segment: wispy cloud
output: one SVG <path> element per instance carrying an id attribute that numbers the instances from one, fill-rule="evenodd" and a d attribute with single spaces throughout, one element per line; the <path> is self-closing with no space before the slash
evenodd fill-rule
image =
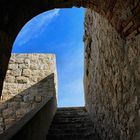
<path id="1" fill-rule="evenodd" d="M 59 15 L 59 11 L 61 10 L 58 9 L 53 10 L 48 12 L 42 13 L 44 14 L 38 15 L 38 16 L 34 18 L 30 21 L 23 27 L 21 31 L 17 37 L 16 42 L 18 46 L 20 46 L 25 44 L 30 40 L 37 38 L 39 35 L 43 33 L 44 29 L 44 27 L 47 27 L 53 20 L 53 19 Z"/>

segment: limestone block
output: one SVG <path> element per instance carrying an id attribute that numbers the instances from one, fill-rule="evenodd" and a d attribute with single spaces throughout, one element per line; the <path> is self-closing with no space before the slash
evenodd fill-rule
<path id="1" fill-rule="evenodd" d="M 20 108 L 28 108 L 30 104 L 27 102 L 28 103 L 24 102 L 20 102 Z"/>
<path id="2" fill-rule="evenodd" d="M 21 72 L 23 72 L 19 69 L 16 69 L 12 71 L 11 75 L 14 76 L 21 76 Z"/>
<path id="3" fill-rule="evenodd" d="M 35 102 L 32 104 L 32 109 L 34 109 L 38 104 L 39 103 Z"/>
<path id="4" fill-rule="evenodd" d="M 30 59 L 25 59 L 24 64 L 30 67 Z"/>
<path id="5" fill-rule="evenodd" d="M 19 69 L 18 68 L 18 64 L 9 64 L 8 69 L 13 70 Z"/>
<path id="6" fill-rule="evenodd" d="M 28 84 L 29 82 L 28 78 L 23 76 L 18 76 L 20 77 L 16 77 L 16 82 L 20 84 L 26 84 L 24 83 Z"/>
<path id="7" fill-rule="evenodd" d="M 29 66 L 24 64 L 25 63 L 21 64 L 18 64 L 19 69 L 25 69 L 29 68 Z"/>
<path id="8" fill-rule="evenodd" d="M 26 102 L 30 103 L 28 102 L 33 102 L 34 98 L 34 96 L 31 96 L 29 93 L 27 96 L 26 94 L 23 98 L 23 100 L 26 104 Z"/>
<path id="9" fill-rule="evenodd" d="M 16 63 L 19 64 L 24 64 L 24 59 L 21 57 L 15 56 Z M 17 57 L 17 58 L 16 59 L 16 57 Z"/>
<path id="10" fill-rule="evenodd" d="M 23 101 L 23 99 L 22 95 L 16 95 L 14 98 L 15 103 L 16 102 L 20 102 L 19 103 Z"/>
<path id="11" fill-rule="evenodd" d="M 5 119 L 10 117 L 14 115 L 14 111 L 12 107 L 8 108 L 2 111 L 3 118 L 5 118 Z"/>
<path id="12" fill-rule="evenodd" d="M 10 94 L 6 95 L 8 94 L 4 95 L 1 97 L 3 102 L 8 100 L 13 96 Z"/>
<path id="13" fill-rule="evenodd" d="M 23 108 L 21 108 L 17 110 L 16 113 L 17 118 L 20 118 L 24 116 L 27 112 L 27 110 Z"/>
<path id="14" fill-rule="evenodd" d="M 12 101 L 7 103 L 8 104 L 8 108 L 12 107 L 14 110 L 18 109 L 20 107 L 19 104 L 20 106 L 19 102 L 15 101 Z"/>
<path id="15" fill-rule="evenodd" d="M 2 126 L 0 126 L 0 134 L 2 134 L 4 130 L 4 127 Z"/>
<path id="16" fill-rule="evenodd" d="M 1 103 L 0 101 L 0 112 L 8 107 L 8 103 Z"/>
<path id="17" fill-rule="evenodd" d="M 138 112 L 140 118 L 140 108 L 138 111 Z"/>
<path id="18" fill-rule="evenodd" d="M 15 76 L 6 76 L 5 82 L 6 81 L 8 83 L 14 83 L 15 81 Z"/>
<path id="19" fill-rule="evenodd" d="M 6 95 L 10 93 L 10 94 L 16 92 L 18 87 L 17 84 L 13 83 L 4 83 L 4 89 L 3 90 L 8 93 Z"/>
<path id="20" fill-rule="evenodd" d="M 35 101 L 37 102 L 41 102 L 42 101 L 42 97 L 40 95 L 36 95 L 38 96 L 35 96 Z"/>
<path id="21" fill-rule="evenodd" d="M 10 118 L 8 118 L 4 120 L 5 124 L 5 129 L 7 129 L 11 126 L 16 122 L 16 119 L 14 118 L 8 117 Z"/>
<path id="22" fill-rule="evenodd" d="M 39 76 L 37 75 L 41 72 L 37 70 L 32 70 L 31 73 L 32 77 L 37 76 Z"/>
<path id="23" fill-rule="evenodd" d="M 30 77 L 31 71 L 30 69 L 23 69 L 22 76 L 29 77 Z"/>
<path id="24" fill-rule="evenodd" d="M 30 69 L 33 70 L 38 70 L 39 68 L 39 66 L 35 63 L 31 63 L 30 65 Z"/>
<path id="25" fill-rule="evenodd" d="M 37 83 L 38 79 L 38 76 L 31 76 L 29 80 L 30 80 L 30 83 Z"/>
<path id="26" fill-rule="evenodd" d="M 4 125 L 3 122 L 4 119 L 1 117 L 0 118 L 0 126 Z"/>
<path id="27" fill-rule="evenodd" d="M 49 69 L 49 64 L 47 63 L 43 65 L 42 66 L 41 64 L 39 69 L 41 70 L 45 70 Z M 54 69 L 53 68 L 53 70 L 54 70 Z"/>
<path id="28" fill-rule="evenodd" d="M 6 75 L 9 75 L 7 76 L 12 75 L 12 70 L 8 69 Z"/>

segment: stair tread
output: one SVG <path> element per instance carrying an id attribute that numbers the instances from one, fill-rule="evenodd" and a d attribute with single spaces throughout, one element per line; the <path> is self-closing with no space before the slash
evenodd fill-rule
<path id="1" fill-rule="evenodd" d="M 69 108 L 58 108 L 51 125 L 49 131 L 48 130 L 47 140 L 51 139 L 58 140 L 78 140 L 91 140 L 91 139 L 95 140 L 99 140 L 97 137 L 99 136 L 96 134 L 95 133 L 93 122 L 91 121 L 89 116 L 87 112 L 86 111 L 85 107 L 71 107 Z"/>
<path id="2" fill-rule="evenodd" d="M 87 123 L 85 122 L 90 123 L 90 121 L 88 120 L 80 120 L 76 119 L 78 120 L 56 120 L 52 122 L 52 124 L 57 123 L 55 124 L 60 123 L 66 124 L 65 123 L 67 124 L 70 123 L 70 124 L 73 123 Z"/>

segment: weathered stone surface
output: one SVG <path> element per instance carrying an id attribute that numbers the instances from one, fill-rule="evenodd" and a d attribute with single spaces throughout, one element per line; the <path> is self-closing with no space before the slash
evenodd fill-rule
<path id="1" fill-rule="evenodd" d="M 69 8 L 74 6 L 77 7 L 81 7 L 88 8 L 97 12 L 101 15 L 107 18 L 109 21 L 119 33 L 124 38 L 131 36 L 130 37 L 134 36 L 140 33 L 140 18 L 139 14 L 140 8 L 140 1 L 138 0 L 133 0 L 135 1 L 129 0 L 103 0 L 105 1 L 97 0 L 57 0 L 49 1 L 51 0 L 42 1 L 44 0 L 37 1 L 33 1 L 29 3 L 23 1 L 21 5 L 18 0 L 16 0 L 13 2 L 8 3 L 7 1 L 3 0 L 1 1 L 0 16 L 1 17 L 0 24 L 0 34 L 1 38 L 0 47 L 1 45 L 0 52 L 1 52 L 0 57 L 0 61 L 1 73 L 0 78 L 2 82 L 0 84 L 0 92 L 2 89 L 3 83 L 7 68 L 10 55 L 12 49 L 12 45 L 16 37 L 21 29 L 26 23 L 28 21 L 33 17 L 39 14 L 48 10 L 51 10 L 55 8 Z M 17 61 L 21 62 L 20 57 Z M 11 60 L 12 63 L 15 60 Z M 16 10 L 18 12 L 15 12 L 15 8 Z M 28 56 L 26 59 L 28 60 Z M 10 4 L 10 9 L 9 7 Z M 28 66 L 28 62 L 27 63 Z"/>
<path id="2" fill-rule="evenodd" d="M 5 81 L 8 83 L 14 83 L 15 81 L 15 77 L 13 76 L 9 76 L 11 75 L 7 76 Z"/>
<path id="3" fill-rule="evenodd" d="M 7 129 L 15 123 L 16 119 L 11 117 L 12 118 L 5 119 L 4 121 L 5 125 L 5 129 Z"/>
<path id="4" fill-rule="evenodd" d="M 1 118 L 0 116 L 0 124 L 2 124 L 3 120 L 2 116 Z"/>
<path id="5" fill-rule="evenodd" d="M 20 103 L 16 101 L 12 101 L 8 103 L 7 104 L 9 109 L 11 107 L 15 110 L 20 107 Z"/>
<path id="6" fill-rule="evenodd" d="M 37 102 L 41 102 L 42 101 L 42 97 L 40 95 L 36 95 L 38 96 L 35 96 L 35 101 Z"/>
<path id="7" fill-rule="evenodd" d="M 30 77 L 31 71 L 30 69 L 23 69 L 22 76 Z"/>
<path id="8" fill-rule="evenodd" d="M 108 140 L 138 140 L 140 137 L 140 121 L 139 114 L 140 100 L 140 84 L 139 80 L 140 68 L 139 66 L 140 62 L 140 35 L 133 36 L 124 41 L 121 37 L 106 19 L 97 13 L 87 9 L 85 17 L 85 34 L 84 38 L 85 44 L 85 74 L 84 78 L 85 94 L 86 106 L 103 140 L 107 139 Z M 120 12 L 119 9 L 118 7 L 117 11 Z M 118 15 L 122 15 L 119 12 Z M 116 6 L 120 4 L 118 3 Z"/>
<path id="9" fill-rule="evenodd" d="M 138 35 L 140 32 L 140 0 L 107 0 L 103 1 L 97 0 L 56 0 L 50 1 L 46 0 L 34 1 L 29 2 L 23 1 L 22 3 L 17 0 L 13 2 L 2 0 L 0 4 L 0 34 L 1 38 L 0 43 L 0 93 L 1 93 L 10 55 L 12 49 L 12 45 L 18 33 L 25 23 L 35 16 L 43 12 L 44 11 L 56 8 L 69 8 L 74 6 L 78 7 L 82 6 L 88 8 L 97 12 L 108 20 L 104 20 L 99 19 L 97 14 L 97 18 L 93 18 L 93 16 L 86 16 L 85 29 L 85 41 L 88 46 L 85 50 L 86 54 L 86 59 L 88 59 L 85 64 L 85 74 L 88 76 L 85 76 L 86 85 L 85 86 L 87 106 L 91 113 L 94 107 L 95 113 L 99 118 L 97 122 L 102 120 L 103 127 L 109 115 L 114 119 L 110 119 L 111 122 L 107 123 L 109 126 L 107 127 L 108 129 L 100 129 L 101 131 L 105 130 L 103 135 L 107 133 L 111 140 L 111 130 L 108 123 L 112 123 L 115 128 L 113 129 L 115 134 L 121 133 L 121 138 L 127 134 L 127 138 L 128 136 L 136 134 L 130 134 L 130 130 L 133 133 L 127 123 L 128 129 L 124 131 L 124 127 L 128 119 L 126 116 L 125 110 L 131 116 L 130 112 L 136 116 L 138 115 L 139 99 L 135 97 L 140 91 L 140 83 L 139 81 L 140 77 L 139 44 L 139 39 Z M 18 59 L 16 62 L 19 68 L 23 69 L 28 69 L 32 64 L 29 60 L 27 55 L 24 60 L 17 55 Z M 3 93 L 4 95 L 3 100 L 8 100 L 10 95 L 15 96 L 21 89 L 25 89 L 23 83 L 18 89 L 16 94 L 14 87 L 11 94 L 11 89 L 8 93 L 6 89 Z M 28 80 L 32 83 L 37 82 L 41 80 L 40 77 L 36 77 Z M 7 73 L 11 73 L 10 75 L 17 76 L 15 75 L 21 76 L 19 71 L 12 72 L 10 69 Z M 136 126 L 135 123 L 139 124 L 136 120 L 134 124 L 130 123 L 133 129 Z M 11 58 L 10 63 L 15 65 L 15 60 Z M 96 33 L 92 32 L 92 28 L 97 28 Z M 124 42 L 122 46 L 122 40 L 119 35 L 124 38 Z M 16 98 L 18 101 L 22 101 L 22 97 Z M 112 24 L 113 28 L 109 26 L 108 21 Z M 94 104 L 99 99 L 101 103 Z M 94 49 L 89 46 L 93 46 L 93 44 L 96 44 Z M 114 115 L 109 113 L 113 111 L 115 112 Z M 138 137 L 133 139 L 139 139 L 139 135 L 135 135 Z M 36 66 L 32 66 L 32 68 L 37 68 Z M 27 65 L 23 65 L 24 62 Z M 40 69 L 44 69 L 41 66 Z M 97 106 L 99 104 L 101 108 Z M 14 66 L 12 64 L 11 68 Z M 124 113 L 119 113 L 122 111 Z M 120 125 L 115 125 L 120 123 Z M 94 37 L 91 35 L 94 34 Z M 116 130 L 120 130 L 119 132 Z"/>
<path id="10" fill-rule="evenodd" d="M 27 78 L 23 76 L 19 76 L 21 77 L 16 77 L 16 82 L 20 84 L 29 84 L 29 82 L 28 78 Z"/>
<path id="11" fill-rule="evenodd" d="M 9 117 L 14 115 L 14 111 L 12 107 L 10 107 L 4 110 L 3 110 L 2 114 L 4 119 L 5 118 L 9 118 Z"/>
<path id="12" fill-rule="evenodd" d="M 26 102 L 32 102 L 34 100 L 34 96 L 30 95 L 32 94 L 28 94 L 23 97 L 23 100 L 26 104 Z"/>
<path id="13" fill-rule="evenodd" d="M 4 85 L 4 89 L 3 90 L 4 96 L 1 97 L 4 99 L 10 99 L 10 96 L 14 96 L 25 89 L 26 89 L 32 85 L 35 84 L 52 73 L 56 73 L 55 59 L 55 55 L 47 54 L 13 54 L 11 57 L 11 58 L 8 69 L 7 74 Z M 8 95 L 8 97 L 5 96 Z M 14 68 L 16 67 L 16 69 Z M 15 67 L 14 66 L 15 64 Z"/>
<path id="14" fill-rule="evenodd" d="M 17 121 L 19 120 L 25 115 L 29 112 L 36 108 L 39 104 L 47 98 L 51 96 L 56 94 L 57 90 L 57 77 L 55 59 L 55 55 L 51 54 L 12 54 L 12 55 L 9 66 L 11 67 L 8 70 L 4 84 L 3 94 L 0 103 L 0 133 L 2 133 L 5 131 Z M 31 67 L 31 65 L 34 65 L 35 63 L 36 67 Z M 17 69 L 14 68 L 16 67 Z"/>
<path id="15" fill-rule="evenodd" d="M 10 70 L 14 70 L 18 69 L 18 64 L 14 64 L 13 60 L 11 64 L 10 63 L 8 67 L 9 69 Z M 11 61 L 10 60 L 10 62 L 11 62 Z"/>
<path id="16" fill-rule="evenodd" d="M 21 108 L 17 110 L 16 113 L 16 117 L 19 118 L 23 117 L 27 112 L 27 109 Z"/>
<path id="17" fill-rule="evenodd" d="M 2 116 L 0 116 L 0 134 L 3 133 L 4 129 L 4 118 L 3 120 Z"/>
<path id="18" fill-rule="evenodd" d="M 4 130 L 2 125 L 1 127 L 0 125 L 0 134 L 2 134 Z"/>
<path id="19" fill-rule="evenodd" d="M 19 69 L 14 69 L 16 70 L 12 70 L 12 76 L 21 76 L 21 70 Z"/>
<path id="20" fill-rule="evenodd" d="M 89 115 L 85 108 L 86 107 L 67 107 L 63 108 L 58 108 L 51 125 L 46 139 L 49 140 L 58 139 L 63 140 L 61 139 L 68 140 L 66 139 L 73 140 L 101 140 L 99 136 Z"/>

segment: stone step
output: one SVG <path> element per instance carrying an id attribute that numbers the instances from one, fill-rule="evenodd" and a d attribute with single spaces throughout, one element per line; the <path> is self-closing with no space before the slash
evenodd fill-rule
<path id="1" fill-rule="evenodd" d="M 79 116 L 84 117 L 85 116 L 86 117 L 87 116 L 86 112 L 82 112 L 84 113 L 62 113 L 64 114 L 60 113 L 55 114 L 56 116 L 54 117 L 64 117 L 65 119 L 66 116 L 71 117 L 76 117 L 76 115 L 79 115 L 77 117 L 81 117 Z"/>
<path id="2" fill-rule="evenodd" d="M 86 112 L 82 112 L 76 113 L 72 112 L 74 113 L 57 113 L 55 114 L 57 118 L 59 115 L 59 117 L 63 117 L 67 116 L 71 117 L 75 117 L 75 115 L 78 115 L 78 117 L 82 116 L 86 116 L 87 115 Z"/>
<path id="3" fill-rule="evenodd" d="M 46 138 L 48 140 L 53 140 L 51 139 L 58 140 L 99 140 L 99 138 L 98 136 L 95 132 L 94 126 L 89 116 L 84 107 L 77 107 L 75 108 L 59 108 L 56 113 L 53 120 L 47 135 Z"/>
<path id="4" fill-rule="evenodd" d="M 91 123 L 81 123 L 77 124 L 73 123 L 68 124 L 68 125 L 60 123 L 58 123 L 54 125 L 50 125 L 52 126 L 49 128 L 53 129 L 53 128 L 55 129 L 60 128 L 58 129 L 64 128 L 62 129 L 73 128 L 82 128 L 89 127 L 93 127 L 93 124 Z"/>
<path id="5" fill-rule="evenodd" d="M 95 135 L 86 135 L 88 136 L 84 135 L 86 136 L 80 135 L 76 135 L 70 134 L 68 135 L 48 135 L 46 139 L 47 140 L 100 140 L 97 138 L 96 137 Z"/>
<path id="6" fill-rule="evenodd" d="M 60 115 L 65 114 L 70 114 L 68 115 L 73 114 L 78 114 L 86 112 L 85 108 L 79 108 L 81 109 L 75 108 L 77 109 L 73 108 L 72 109 L 70 108 L 59 108 L 56 113 L 56 116 L 58 114 L 62 114 Z"/>
<path id="7" fill-rule="evenodd" d="M 91 128 L 86 128 L 76 129 L 72 128 L 74 129 L 67 129 L 69 128 L 65 129 L 51 129 L 49 132 L 49 134 L 60 134 L 58 135 L 63 134 L 61 135 L 66 134 L 76 134 L 74 135 L 83 133 L 86 134 L 90 134 L 88 133 L 93 134 L 94 133 L 93 130 L 92 126 Z"/>
<path id="8" fill-rule="evenodd" d="M 67 134 L 59 135 L 60 134 L 56 135 L 51 134 L 47 135 L 46 140 L 100 140 L 99 136 L 96 134 L 89 134 L 81 135 L 83 134 L 77 135 L 71 134 L 65 135 Z"/>
<path id="9" fill-rule="evenodd" d="M 78 111 L 76 110 L 81 111 L 82 110 L 86 111 L 85 107 L 61 107 L 63 108 L 58 108 L 57 112 L 62 111 L 66 112 L 67 111 Z"/>
<path id="10" fill-rule="evenodd" d="M 84 119 L 86 120 L 74 119 L 68 120 L 70 119 L 66 119 L 64 120 L 55 120 L 51 123 L 54 124 L 61 124 L 59 123 L 65 124 L 69 124 L 74 123 L 74 124 L 87 123 L 91 123 L 91 121 L 89 120 Z"/>
<path id="11" fill-rule="evenodd" d="M 90 117 L 86 114 L 79 115 L 79 114 L 74 115 L 76 114 L 72 115 L 68 115 L 62 114 L 64 115 L 55 115 L 54 120 L 56 118 L 60 119 L 58 118 L 64 118 L 62 119 L 69 118 L 88 118 Z"/>

